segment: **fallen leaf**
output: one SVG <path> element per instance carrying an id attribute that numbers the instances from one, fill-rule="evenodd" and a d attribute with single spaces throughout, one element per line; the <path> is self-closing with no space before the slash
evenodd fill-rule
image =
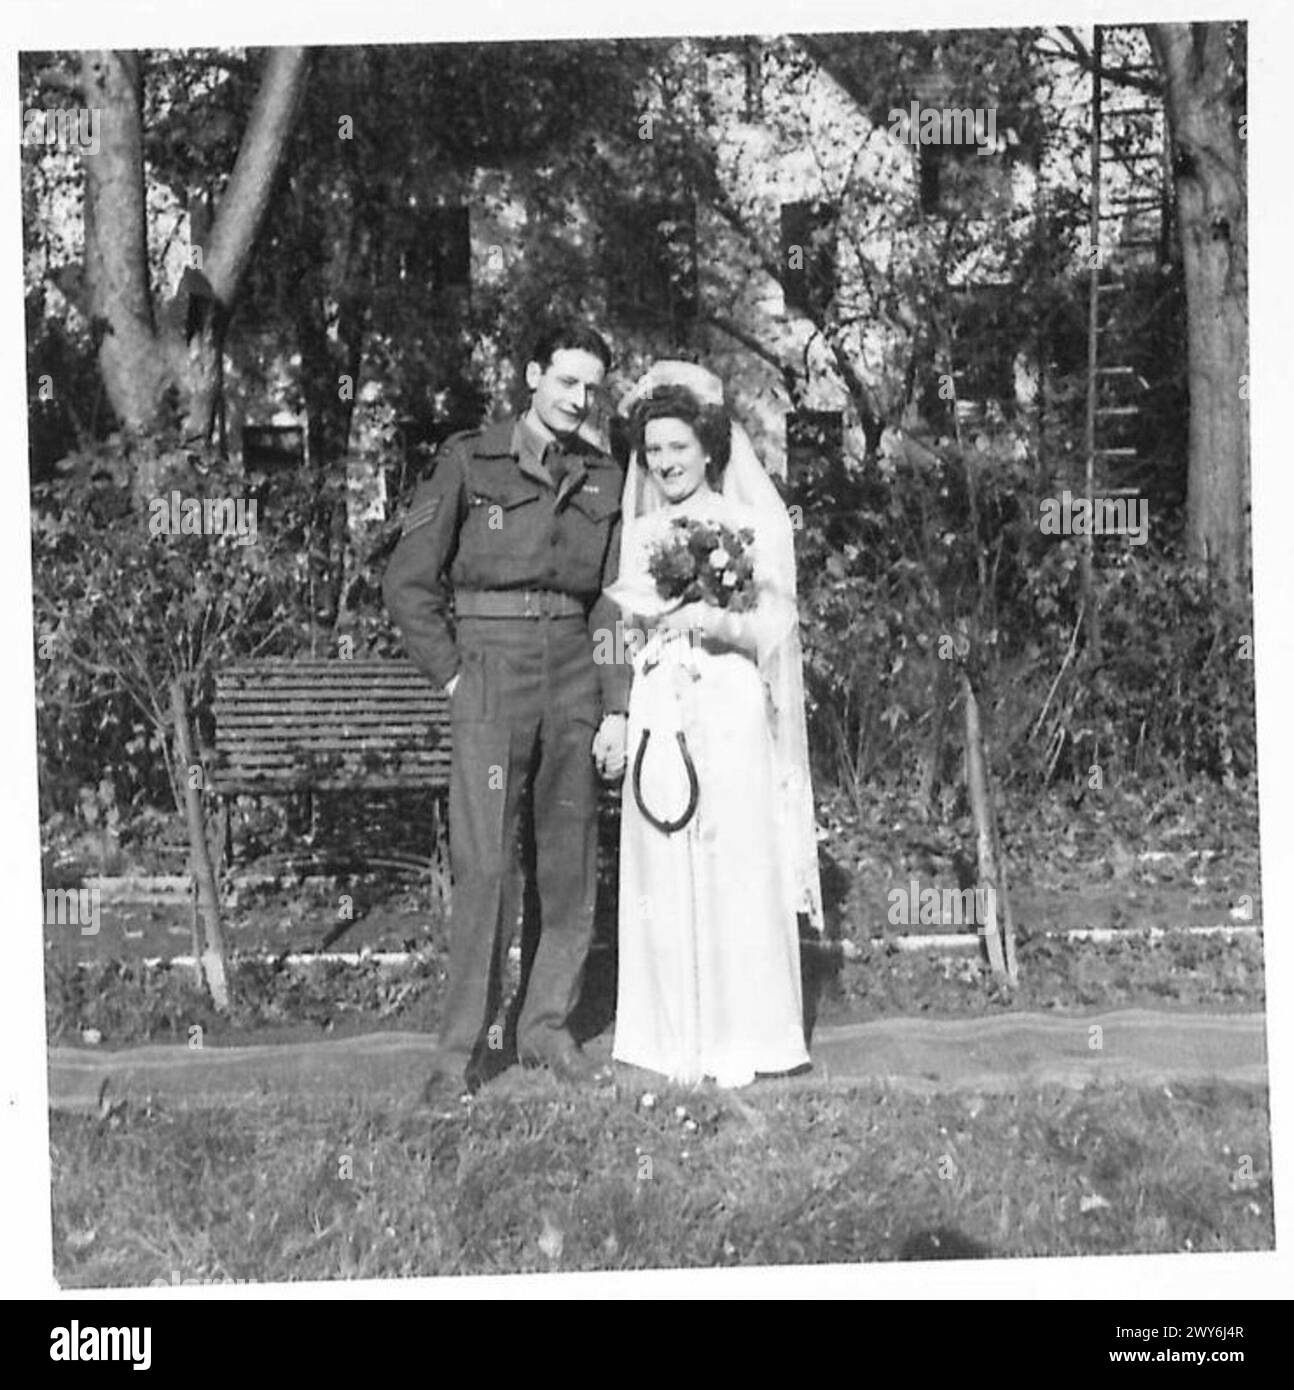
<path id="1" fill-rule="evenodd" d="M 564 1234 L 546 1209 L 541 1214 L 542 1230 L 538 1240 L 539 1249 L 553 1265 L 560 1261 L 564 1245 Z"/>

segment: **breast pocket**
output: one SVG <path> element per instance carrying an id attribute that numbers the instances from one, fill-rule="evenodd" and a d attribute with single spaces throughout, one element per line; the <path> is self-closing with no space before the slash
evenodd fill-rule
<path id="1" fill-rule="evenodd" d="M 520 509 L 535 504 L 540 500 L 541 492 L 537 486 L 490 484 L 475 484 L 468 493 L 469 520 L 489 532 L 501 533 L 507 530 L 512 519 L 520 519 Z"/>
<path id="2" fill-rule="evenodd" d="M 572 495 L 568 511 L 570 519 L 569 527 L 574 539 L 579 564 L 588 569 L 587 578 L 596 586 L 614 522 L 620 511 L 620 496 L 610 491 L 594 490 L 586 487 Z"/>
<path id="3" fill-rule="evenodd" d="M 614 524 L 620 509 L 620 495 L 609 488 L 596 490 L 586 486 L 574 493 L 564 511 L 564 532 L 568 547 L 568 561 L 573 581 L 585 591 L 595 592 L 602 587 L 603 569 Z"/>
<path id="4" fill-rule="evenodd" d="M 571 499 L 570 507 L 586 520 L 598 526 L 608 527 L 620 510 L 620 497 L 618 492 L 610 490 L 605 484 L 596 488 L 587 486 L 574 493 Z"/>
<path id="5" fill-rule="evenodd" d="M 483 480 L 469 489 L 467 514 L 459 538 L 457 579 L 470 587 L 501 588 L 525 581 L 535 566 L 544 529 L 539 487 Z"/>

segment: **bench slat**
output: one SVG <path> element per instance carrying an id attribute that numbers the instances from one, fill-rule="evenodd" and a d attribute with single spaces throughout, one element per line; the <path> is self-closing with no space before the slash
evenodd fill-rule
<path id="1" fill-rule="evenodd" d="M 366 685 L 427 690 L 433 692 L 439 689 L 423 674 L 412 668 L 407 671 L 393 672 L 384 670 L 381 665 L 367 668 L 344 662 L 332 662 L 301 670 L 286 668 L 281 671 L 231 668 L 219 673 L 219 680 L 228 685 L 294 686 L 309 681 L 325 681 L 340 687 Z"/>
<path id="2" fill-rule="evenodd" d="M 222 794 L 272 795 L 293 792 L 308 792 L 406 791 L 424 789 L 430 791 L 443 790 L 447 783 L 426 775 L 411 775 L 405 776 L 370 776 L 350 778 L 338 778 L 296 777 L 223 780 L 212 785 Z"/>
<path id="3" fill-rule="evenodd" d="M 397 713 L 423 714 L 426 719 L 443 719 L 448 711 L 448 702 L 434 705 L 420 698 L 402 699 L 376 699 L 362 695 L 347 695 L 345 699 L 337 699 L 326 691 L 321 693 L 303 691 L 289 698 L 268 699 L 263 695 L 255 695 L 245 699 L 218 699 L 213 702 L 213 709 L 235 713 L 239 710 L 309 709 L 311 705 L 320 705 L 325 709 L 351 709 L 376 713 L 385 713 L 387 709 Z"/>
<path id="4" fill-rule="evenodd" d="M 345 663 L 334 663 L 331 669 L 317 669 L 312 671 L 272 673 L 224 671 L 217 674 L 221 684 L 231 688 L 259 687 L 270 688 L 291 688 L 310 682 L 328 683 L 339 688 L 366 687 L 423 691 L 429 694 L 439 694 L 442 688 L 417 671 L 397 674 L 383 674 L 377 670 L 339 670 Z"/>
<path id="5" fill-rule="evenodd" d="M 260 763 L 323 767 L 345 763 L 358 767 L 366 766 L 381 767 L 399 762 L 429 766 L 448 765 L 451 760 L 450 750 L 425 751 L 402 746 L 361 749 L 352 745 L 331 747 L 316 745 L 306 748 L 291 745 L 247 744 L 217 748 L 216 766 L 223 768 Z"/>
<path id="6" fill-rule="evenodd" d="M 303 691 L 287 696 L 269 695 L 258 691 L 256 695 L 232 700 L 223 695 L 212 702 L 213 711 L 270 711 L 282 709 L 296 710 L 317 707 L 322 711 L 355 711 L 377 713 L 389 712 L 415 714 L 425 718 L 442 719 L 448 717 L 448 702 L 433 703 L 421 697 L 385 699 L 355 693 L 339 696 L 327 691 Z"/>
<path id="7" fill-rule="evenodd" d="M 384 734 L 411 742 L 436 735 L 447 726 L 442 721 L 424 720 L 394 720 L 306 719 L 296 720 L 265 715 L 251 716 L 224 720 L 225 734 L 237 732 L 247 736 L 276 732 L 285 738 L 309 737 L 314 734 L 328 734 L 359 740 Z"/>
<path id="8" fill-rule="evenodd" d="M 233 686 L 221 685 L 217 694 L 220 699 L 292 699 L 311 692 L 323 691 L 338 699 L 371 698 L 385 702 L 391 700 L 419 700 L 429 705 L 441 705 L 447 703 L 447 698 L 442 691 L 409 685 L 382 686 L 375 683 L 363 683 L 336 685 L 320 681 L 288 686 L 276 686 L 262 683 Z"/>
<path id="9" fill-rule="evenodd" d="M 358 752 L 380 752 L 403 751 L 410 755 L 433 756 L 444 745 L 439 737 L 433 735 L 421 740 L 373 735 L 363 740 L 323 731 L 295 738 L 276 734 L 271 731 L 251 733 L 244 731 L 236 736 L 230 735 L 217 740 L 217 748 L 228 748 L 232 751 L 261 748 L 281 750 L 331 747 Z"/>
<path id="10" fill-rule="evenodd" d="M 314 769 L 324 774 L 344 769 L 358 773 L 368 770 L 378 773 L 406 767 L 431 771 L 450 766 L 451 760 L 448 756 L 439 759 L 421 758 L 392 750 L 388 754 L 367 759 L 335 751 L 302 756 L 298 751 L 278 753 L 266 750 L 257 750 L 251 754 L 219 759 L 215 766 L 217 775 L 255 768 L 280 771 L 294 768 L 304 773 Z"/>

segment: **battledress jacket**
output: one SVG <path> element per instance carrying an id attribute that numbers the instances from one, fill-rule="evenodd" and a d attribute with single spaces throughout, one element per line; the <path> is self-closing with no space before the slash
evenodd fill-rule
<path id="1" fill-rule="evenodd" d="M 614 460 L 579 438 L 561 442 L 544 442 L 526 421 L 505 421 L 449 437 L 439 449 L 432 475 L 417 488 L 406 512 L 402 534 L 383 579 L 384 600 L 414 662 L 439 686 L 447 685 L 460 665 L 451 615 L 453 591 L 490 590 L 551 591 L 571 596 L 586 606 L 591 648 L 620 658 L 623 644 L 613 641 L 620 610 L 602 592 L 616 578 L 619 556 L 622 472 Z M 631 669 L 623 660 L 600 660 L 597 669 L 604 712 L 625 711 Z"/>

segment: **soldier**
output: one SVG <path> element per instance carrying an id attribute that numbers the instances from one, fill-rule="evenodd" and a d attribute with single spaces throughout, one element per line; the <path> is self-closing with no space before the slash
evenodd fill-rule
<path id="1" fill-rule="evenodd" d="M 425 1094 L 476 1089 L 485 1078 L 491 1027 L 498 1008 L 502 968 L 512 935 L 519 830 L 533 837 L 539 936 L 517 1022 L 517 1053 L 524 1064 L 546 1066 L 562 1080 L 587 1080 L 596 1070 L 568 1031 L 592 937 L 597 875 L 597 771 L 609 779 L 624 773 L 629 666 L 594 661 L 595 633 L 614 630 L 616 610 L 601 592 L 617 576 L 622 478 L 616 462 L 580 434 L 612 358 L 601 336 L 576 322 L 545 331 L 525 364 L 531 403 L 524 416 L 451 437 L 441 448 L 433 475 L 415 491 L 384 581 L 385 602 L 416 664 L 449 693 L 453 743 L 450 800 L 450 851 L 453 885 L 449 979 L 436 1063 Z M 532 824 L 520 826 L 526 786 L 532 787 Z"/>

